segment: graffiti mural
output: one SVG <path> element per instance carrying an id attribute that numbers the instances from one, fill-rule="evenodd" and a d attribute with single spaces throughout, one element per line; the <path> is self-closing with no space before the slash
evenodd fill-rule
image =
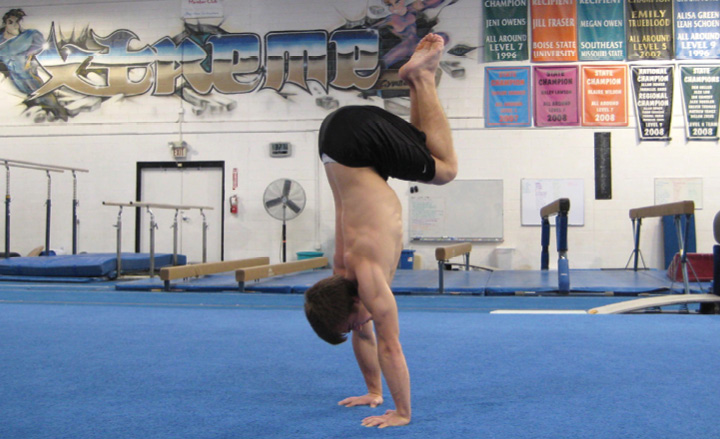
<path id="1" fill-rule="evenodd" d="M 407 87 L 397 75 L 397 69 L 409 58 L 420 39 L 438 23 L 440 12 L 459 0 L 382 0 L 380 4 L 371 5 L 360 20 L 346 20 L 345 24 L 332 30 L 271 31 L 265 34 L 232 32 L 219 25 L 186 22 L 180 35 L 162 37 L 151 44 L 143 43 L 138 35 L 129 29 L 118 29 L 106 35 L 99 35 L 87 28 L 64 37 L 53 22 L 46 36 L 36 29 L 24 29 L 21 24 L 26 15 L 21 8 L 9 10 L 4 16 L 0 39 L 0 70 L 23 98 L 24 112 L 36 122 L 68 119 L 96 109 L 110 100 L 145 95 L 160 97 L 175 96 L 190 104 L 194 115 L 202 116 L 205 112 L 232 111 L 238 103 L 229 96 L 268 90 L 287 100 L 298 92 L 318 95 L 316 105 L 330 109 L 338 105 L 330 91 L 355 91 L 365 98 L 373 96 L 389 99 L 408 95 Z M 454 78 L 453 63 L 444 62 L 442 67 Z M 432 18 L 426 14 L 429 10 L 436 11 Z M 447 43 L 451 36 L 442 33 Z"/>

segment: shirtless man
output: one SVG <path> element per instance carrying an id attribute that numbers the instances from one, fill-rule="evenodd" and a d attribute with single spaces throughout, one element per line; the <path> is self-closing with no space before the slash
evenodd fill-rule
<path id="1" fill-rule="evenodd" d="M 338 403 L 345 406 L 369 405 L 373 408 L 383 403 L 381 376 L 385 376 L 396 410 L 388 410 L 384 415 L 365 418 L 362 423 L 369 428 L 407 425 L 411 418 L 410 377 L 400 341 L 397 305 L 390 287 L 402 248 L 402 210 L 397 196 L 386 180 L 390 177 L 442 185 L 453 180 L 457 172 L 457 159 L 453 146 L 450 128 L 440 103 L 435 85 L 435 74 L 444 46 L 442 37 L 430 33 L 420 41 L 412 57 L 399 71 L 400 77 L 409 84 L 411 101 L 411 124 L 377 107 L 343 107 L 326 118 L 320 131 L 320 153 L 334 197 L 336 213 L 336 245 L 333 276 L 319 282 L 305 293 L 305 311 L 309 322 L 318 335 L 331 344 L 341 344 L 351 330 L 353 349 L 368 390 L 367 394 L 344 399 Z"/>

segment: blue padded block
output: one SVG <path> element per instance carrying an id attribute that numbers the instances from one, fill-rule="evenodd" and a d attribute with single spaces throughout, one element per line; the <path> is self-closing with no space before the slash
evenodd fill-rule
<path id="1" fill-rule="evenodd" d="M 116 266 L 116 253 L 92 253 L 94 254 L 63 255 L 36 257 L 23 257 L 0 260 L 0 275 L 20 276 L 67 277 L 81 278 L 86 277 L 114 277 Z M 149 267 L 149 254 L 122 253 L 122 271 L 147 271 Z M 171 265 L 172 261 L 172 254 L 155 254 L 155 268 Z M 186 263 L 186 257 L 178 254 L 178 261 L 181 265 Z"/>

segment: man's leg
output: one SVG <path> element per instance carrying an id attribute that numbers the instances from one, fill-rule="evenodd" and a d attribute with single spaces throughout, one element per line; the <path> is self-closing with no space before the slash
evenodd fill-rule
<path id="1" fill-rule="evenodd" d="M 438 35 L 428 34 L 419 43 L 412 57 L 399 71 L 400 77 L 408 83 L 410 88 L 411 108 L 411 123 L 427 135 L 426 145 L 436 160 L 436 177 L 430 182 L 436 184 L 443 184 L 453 180 L 456 176 L 458 167 L 457 158 L 453 145 L 451 130 L 439 99 L 435 83 L 435 75 L 444 46 L 444 40 Z"/>

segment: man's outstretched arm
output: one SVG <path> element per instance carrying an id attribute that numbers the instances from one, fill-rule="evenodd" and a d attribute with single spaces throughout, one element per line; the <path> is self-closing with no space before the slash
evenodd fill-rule
<path id="1" fill-rule="evenodd" d="M 410 383 L 409 373 L 399 338 L 399 322 L 396 302 L 388 284 L 386 277 L 379 265 L 368 260 L 364 260 L 355 266 L 355 272 L 358 283 L 358 293 L 365 306 L 372 315 L 376 330 L 378 361 L 383 374 L 390 390 L 396 409 L 387 411 L 385 415 L 369 417 L 363 420 L 363 425 L 382 427 L 407 425 L 411 418 Z"/>
<path id="2" fill-rule="evenodd" d="M 375 336 L 372 322 L 368 322 L 358 330 L 353 330 L 352 338 L 352 342 L 354 353 L 368 390 L 367 395 L 346 398 L 337 404 L 348 407 L 363 405 L 368 405 L 373 408 L 383 404 L 381 370 L 378 361 L 377 348 Z"/>

